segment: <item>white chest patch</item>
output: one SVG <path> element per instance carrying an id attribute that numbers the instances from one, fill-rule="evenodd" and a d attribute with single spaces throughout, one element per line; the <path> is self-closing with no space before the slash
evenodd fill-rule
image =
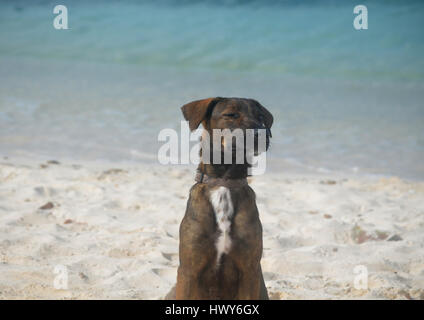
<path id="1" fill-rule="evenodd" d="M 222 254 L 228 253 L 231 247 L 230 228 L 231 230 L 231 219 L 234 213 L 233 206 L 229 189 L 221 186 L 215 189 L 210 192 L 210 201 L 214 210 L 217 223 L 219 229 L 221 233 L 217 240 L 216 244 L 217 254 L 217 264 L 219 265 Z"/>

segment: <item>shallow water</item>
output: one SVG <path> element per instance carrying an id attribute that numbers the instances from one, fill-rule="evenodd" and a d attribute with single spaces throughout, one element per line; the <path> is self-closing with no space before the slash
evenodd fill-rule
<path id="1" fill-rule="evenodd" d="M 0 155 L 123 161 L 156 161 L 158 132 L 165 127 L 178 129 L 182 118 L 179 107 L 192 100 L 212 96 L 238 96 L 256 98 L 276 116 L 270 155 L 274 160 L 289 163 L 299 170 L 353 172 L 368 174 L 396 175 L 414 179 L 424 179 L 424 80 L 422 3 L 418 1 L 376 1 L 369 5 L 369 30 L 357 31 L 352 28 L 354 1 L 283 1 L 252 1 L 247 4 L 236 2 L 187 2 L 158 1 L 91 2 L 75 1 L 68 5 L 70 30 L 57 31 L 52 27 L 54 2 L 46 1 L 0 2 Z"/>

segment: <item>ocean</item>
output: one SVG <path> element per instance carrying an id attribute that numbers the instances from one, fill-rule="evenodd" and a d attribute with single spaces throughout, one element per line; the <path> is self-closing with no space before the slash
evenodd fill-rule
<path id="1" fill-rule="evenodd" d="M 290 170 L 392 176 L 420 180 L 424 178 L 424 2 L 417 1 L 225 1 L 37 1 L 0 1 L 0 157 L 26 157 L 75 161 L 82 160 L 128 162 L 157 162 L 158 134 L 164 127 L 179 130 L 182 117 L 180 107 L 189 101 L 214 96 L 232 96 L 255 98 L 274 114 L 273 138 L 269 156 L 274 163 L 285 163 Z M 56 30 L 53 26 L 53 9 L 59 3 L 68 8 L 69 30 Z M 355 30 L 353 8 L 360 3 L 368 7 L 368 30 Z"/>

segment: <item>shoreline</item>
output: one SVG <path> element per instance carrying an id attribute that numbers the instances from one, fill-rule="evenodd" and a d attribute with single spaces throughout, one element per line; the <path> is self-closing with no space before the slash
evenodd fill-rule
<path id="1" fill-rule="evenodd" d="M 160 164 L 156 155 L 148 153 L 138 153 L 137 158 L 129 159 L 82 159 L 79 157 L 72 158 L 66 157 L 55 157 L 31 153 L 25 154 L 8 156 L 0 154 L 0 165 L 7 165 L 9 164 L 36 167 L 44 164 L 50 161 L 57 162 L 66 166 L 84 166 L 93 170 L 99 170 L 117 167 L 118 168 L 136 169 L 142 167 L 156 168 L 159 170 L 188 170 L 193 173 L 193 180 L 197 164 Z M 271 157 L 267 159 L 267 166 L 264 174 L 249 177 L 258 179 L 276 174 L 280 176 L 291 178 L 300 178 L 304 177 L 313 178 L 331 177 L 337 179 L 352 179 L 373 181 L 381 179 L 396 179 L 404 181 L 408 183 L 420 183 L 424 181 L 421 177 L 412 178 L 393 174 L 375 173 L 358 170 L 358 168 L 353 168 L 349 170 L 341 170 L 313 167 L 292 159 Z"/>
<path id="2" fill-rule="evenodd" d="M 231 72 L 179 71 L 171 68 L 141 67 L 82 61 L 76 62 L 18 57 L 0 61 L 0 76 L 4 83 L 0 91 L 0 148 L 3 155 L 31 157 L 38 154 L 63 158 L 82 158 L 91 161 L 108 158 L 118 161 L 142 160 L 149 157 L 156 162 L 156 154 L 162 143 L 157 140 L 160 131 L 165 128 L 173 129 L 180 134 L 181 106 L 190 101 L 211 96 L 241 96 L 255 98 L 271 110 L 276 120 L 272 129 L 273 137 L 269 158 L 278 157 L 278 161 L 284 162 L 284 167 L 297 169 L 301 173 L 314 170 L 361 171 L 384 175 L 392 173 L 410 179 L 424 179 L 424 167 L 421 163 L 424 154 L 421 105 L 422 83 L 392 83 L 384 81 L 359 82 L 348 79 L 341 81 L 331 78 L 318 80 L 284 74 L 279 76 L 236 74 Z M 121 79 L 117 86 L 116 79 Z"/>

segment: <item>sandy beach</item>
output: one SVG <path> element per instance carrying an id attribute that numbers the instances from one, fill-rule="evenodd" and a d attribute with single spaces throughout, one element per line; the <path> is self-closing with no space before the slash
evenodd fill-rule
<path id="1" fill-rule="evenodd" d="M 178 166 L 101 164 L 92 162 L 76 163 L 57 161 L 24 161 L 4 157 L 0 163 L 0 299 L 163 299 L 175 282 L 178 263 L 178 227 L 184 214 L 188 193 L 193 182 L 194 172 L 192 168 Z M 397 178 L 359 177 L 343 175 L 268 173 L 251 179 L 250 183 L 257 195 L 257 202 L 263 226 L 264 246 L 262 265 L 266 284 L 271 299 L 424 299 L 424 183 L 407 181 Z M 356 289 L 354 268 L 364 265 L 368 273 L 368 289 Z M 67 289 L 54 287 L 58 269 L 67 271 Z"/>
<path id="2" fill-rule="evenodd" d="M 235 97 L 255 99 L 273 115 L 271 146 L 267 152 L 267 169 L 264 175 L 250 178 L 263 226 L 262 270 L 270 299 L 424 299 L 424 64 L 423 1 L 374 1 L 360 5 L 356 1 L 234 0 L 176 1 L 172 0 L 70 1 L 60 5 L 62 13 L 54 12 L 57 4 L 49 1 L 16 0 L 0 2 L 0 299 L 163 299 L 175 283 L 178 264 L 179 226 L 185 212 L 189 191 L 194 182 L 195 165 L 161 165 L 165 142 L 177 147 L 169 156 L 183 164 L 188 153 L 182 143 L 185 137 L 181 107 L 191 101 L 213 97 Z M 256 118 L 249 126 L 266 125 L 262 112 L 248 112 Z M 192 138 L 190 152 L 198 140 Z M 204 117 L 213 116 L 210 107 Z M 164 139 L 165 132 L 176 133 Z"/>

